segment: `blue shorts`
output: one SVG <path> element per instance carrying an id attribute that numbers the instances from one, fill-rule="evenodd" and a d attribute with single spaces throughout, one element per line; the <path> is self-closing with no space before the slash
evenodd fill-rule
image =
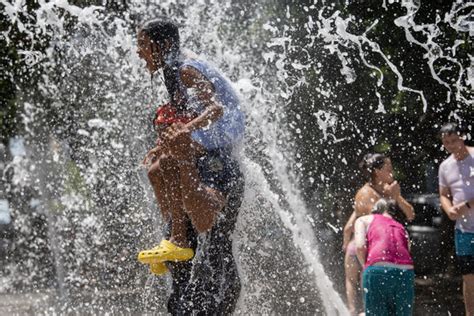
<path id="1" fill-rule="evenodd" d="M 209 187 L 217 190 L 226 195 L 230 192 L 231 189 L 237 186 L 242 177 L 240 172 L 240 168 L 237 161 L 232 156 L 231 148 L 222 148 L 218 149 L 207 150 L 205 154 L 197 159 L 197 166 L 201 182 Z"/>
<path id="2" fill-rule="evenodd" d="M 456 255 L 459 256 L 474 256 L 474 233 L 466 232 L 462 232 L 456 228 L 455 233 L 455 239 Z"/>
<path id="3" fill-rule="evenodd" d="M 455 231 L 455 244 L 457 260 L 460 271 L 462 275 L 474 274 L 474 233 L 467 232 L 463 232 L 457 229 Z"/>
<path id="4" fill-rule="evenodd" d="M 392 267 L 374 266 L 368 266 L 363 273 L 363 284 L 365 311 L 367 316 L 374 315 L 402 315 L 411 316 L 414 302 L 414 271 Z"/>

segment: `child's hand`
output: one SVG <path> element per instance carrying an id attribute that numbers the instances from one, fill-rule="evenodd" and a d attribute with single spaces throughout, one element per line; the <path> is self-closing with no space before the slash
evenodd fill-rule
<path id="1" fill-rule="evenodd" d="M 163 139 L 164 143 L 167 147 L 172 155 L 179 160 L 185 160 L 190 159 L 193 155 L 193 148 L 191 140 L 191 134 L 185 123 L 175 123 L 169 128 L 165 131 Z"/>
<path id="2" fill-rule="evenodd" d="M 142 163 L 143 165 L 148 167 L 148 165 L 152 163 L 155 159 L 155 158 L 160 156 L 162 154 L 162 150 L 161 146 L 158 146 L 152 149 L 146 154 Z"/>

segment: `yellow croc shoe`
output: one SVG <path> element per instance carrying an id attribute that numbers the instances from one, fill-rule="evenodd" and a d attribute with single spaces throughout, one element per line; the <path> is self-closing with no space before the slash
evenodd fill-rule
<path id="1" fill-rule="evenodd" d="M 179 247 L 167 240 L 162 240 L 159 246 L 153 248 L 153 249 L 141 251 L 138 255 L 138 261 L 145 264 L 150 264 L 163 262 L 168 261 L 187 261 L 193 258 L 194 254 L 193 250 L 190 248 L 183 248 Z"/>
<path id="2" fill-rule="evenodd" d="M 152 274 L 159 276 L 166 274 L 169 271 L 165 264 L 166 263 L 154 263 L 150 265 L 150 270 Z"/>

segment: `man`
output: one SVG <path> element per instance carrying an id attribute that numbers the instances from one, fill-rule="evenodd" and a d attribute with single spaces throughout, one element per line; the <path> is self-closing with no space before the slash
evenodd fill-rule
<path id="1" fill-rule="evenodd" d="M 466 315 L 474 316 L 474 148 L 466 146 L 464 142 L 468 131 L 453 123 L 443 125 L 440 131 L 441 140 L 444 147 L 451 155 L 445 160 L 441 164 L 439 168 L 439 189 L 441 206 L 449 218 L 456 221 L 455 238 L 456 255 L 463 277 L 463 292 L 465 305 Z"/>
<path id="2" fill-rule="evenodd" d="M 240 282 L 232 252 L 232 236 L 243 194 L 244 181 L 237 161 L 232 155 L 243 136 L 245 123 L 235 91 L 219 71 L 190 53 L 181 50 L 178 27 L 173 22 L 162 20 L 152 20 L 143 24 L 138 33 L 138 56 L 145 60 L 147 69 L 152 75 L 159 70 L 163 70 L 163 80 L 170 98 L 169 105 L 170 111 L 193 119 L 174 123 L 159 134 L 158 145 L 147 154 L 145 163 L 149 162 L 148 175 L 164 219 L 169 225 L 166 235 L 167 239 L 154 248 L 140 252 L 138 259 L 144 263 L 150 263 L 152 272 L 156 274 L 165 274 L 169 268 L 173 279 L 173 290 L 168 302 L 168 310 L 172 315 L 195 314 L 232 314 L 240 292 Z"/>

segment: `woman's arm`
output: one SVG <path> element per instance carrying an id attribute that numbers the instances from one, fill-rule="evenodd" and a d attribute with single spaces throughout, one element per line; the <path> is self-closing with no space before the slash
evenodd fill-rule
<path id="1" fill-rule="evenodd" d="M 398 205 L 402 211 L 405 215 L 408 221 L 410 221 L 414 220 L 415 216 L 415 214 L 413 206 L 400 195 L 395 199 L 395 200 Z"/>
<path id="2" fill-rule="evenodd" d="M 384 194 L 386 194 L 391 198 L 396 201 L 397 204 L 405 215 L 408 221 L 412 221 L 415 217 L 415 214 L 413 206 L 407 201 L 405 200 L 401 194 L 401 189 L 399 184 L 398 181 L 395 181 L 390 184 L 386 184 L 384 188 Z"/>

